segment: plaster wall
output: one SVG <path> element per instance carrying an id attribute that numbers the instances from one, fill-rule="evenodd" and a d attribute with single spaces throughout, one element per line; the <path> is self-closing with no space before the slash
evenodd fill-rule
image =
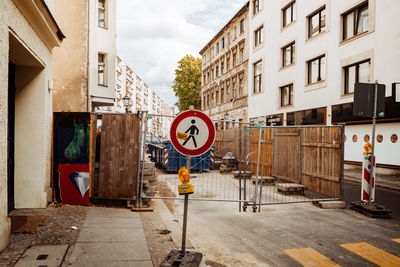
<path id="1" fill-rule="evenodd" d="M 19 188 L 20 192 L 16 189 L 15 201 L 19 208 L 32 207 L 38 208 L 46 206 L 47 193 L 49 189 L 50 171 L 50 163 L 51 105 L 51 95 L 47 89 L 46 85 L 48 79 L 51 79 L 52 69 L 51 52 L 14 4 L 12 0 L 2 0 L 0 3 L 0 63 L 0 106 L 0 151 L 7 152 L 7 131 L 8 95 L 8 80 L 9 42 L 10 31 L 21 40 L 24 46 L 36 59 L 42 63 L 44 67 L 39 78 L 28 90 L 34 90 L 35 93 L 41 90 L 40 95 L 35 95 L 30 106 L 34 105 L 34 109 L 29 111 L 36 114 L 30 117 L 32 121 L 25 121 L 30 131 L 23 132 L 16 126 L 16 135 L 23 136 L 27 141 L 28 146 L 24 147 L 25 151 L 29 150 L 33 143 L 40 150 L 29 158 L 27 156 L 23 158 L 15 156 L 16 170 L 23 167 L 23 170 L 18 170 L 19 174 L 15 174 L 16 185 L 22 176 L 33 178 L 38 182 L 32 187 Z M 10 222 L 7 212 L 7 153 L 0 153 L 0 251 L 6 247 L 9 241 L 10 231 Z M 21 106 L 17 104 L 16 111 L 22 111 Z M 31 135 L 31 130 L 35 131 L 37 135 Z M 21 195 L 26 195 L 30 198 L 22 198 Z M 16 143 L 16 149 L 21 145 Z M 23 162 L 27 163 L 22 166 Z"/>
<path id="2" fill-rule="evenodd" d="M 98 27 L 98 9 L 96 0 L 89 0 L 89 90 L 91 99 L 91 103 L 95 101 L 100 104 L 113 105 L 115 96 L 115 84 L 116 52 L 116 0 L 106 0 L 106 7 L 107 13 L 106 17 L 107 23 L 106 28 Z M 98 53 L 106 54 L 106 86 L 98 85 L 98 64 Z"/>
<path id="3" fill-rule="evenodd" d="M 53 96 L 53 112 L 71 111 L 74 112 L 88 112 L 88 41 L 89 37 L 88 32 L 88 2 L 81 0 L 77 1 L 63 0 L 57 0 L 54 7 L 55 11 L 55 17 L 64 34 L 67 38 L 62 42 L 61 46 L 54 49 L 53 56 L 54 67 L 53 80 L 54 89 Z"/>

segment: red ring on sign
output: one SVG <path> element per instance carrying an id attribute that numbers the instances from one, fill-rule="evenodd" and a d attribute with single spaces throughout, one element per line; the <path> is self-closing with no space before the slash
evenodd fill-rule
<path id="1" fill-rule="evenodd" d="M 197 156 L 201 155 L 205 153 L 210 149 L 214 142 L 215 138 L 215 130 L 214 125 L 210 118 L 202 112 L 197 110 L 189 110 L 179 114 L 172 123 L 170 130 L 170 136 L 171 142 L 175 149 L 182 154 L 192 156 Z M 180 122 L 187 117 L 197 117 L 204 121 L 207 126 L 209 133 L 208 139 L 202 147 L 195 149 L 188 149 L 182 146 L 176 138 L 176 134 L 177 128 Z"/>

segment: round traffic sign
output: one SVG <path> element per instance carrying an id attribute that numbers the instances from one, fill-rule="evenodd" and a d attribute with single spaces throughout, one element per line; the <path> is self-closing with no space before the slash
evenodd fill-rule
<path id="1" fill-rule="evenodd" d="M 170 132 L 170 136 L 171 142 L 175 149 L 182 154 L 192 156 L 196 156 L 201 155 L 205 153 L 210 149 L 214 142 L 215 138 L 215 130 L 214 125 L 210 118 L 205 114 L 200 111 L 196 110 L 189 110 L 179 114 L 174 120 L 171 125 Z"/>

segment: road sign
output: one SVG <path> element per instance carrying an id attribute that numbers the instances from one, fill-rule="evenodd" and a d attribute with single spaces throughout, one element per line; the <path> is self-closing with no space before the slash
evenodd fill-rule
<path id="1" fill-rule="evenodd" d="M 208 116 L 201 112 L 197 110 L 189 110 L 179 114 L 172 123 L 170 130 L 170 136 L 171 142 L 175 149 L 182 154 L 190 156 L 197 156 L 201 155 L 205 153 L 210 149 L 214 142 L 215 138 L 215 131 L 214 124 Z"/>

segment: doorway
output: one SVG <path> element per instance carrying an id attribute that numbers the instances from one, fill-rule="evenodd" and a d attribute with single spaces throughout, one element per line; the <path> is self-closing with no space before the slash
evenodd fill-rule
<path id="1" fill-rule="evenodd" d="M 7 147 L 7 186 L 8 184 L 7 192 L 8 200 L 7 198 L 8 208 L 8 213 L 15 209 L 14 188 L 14 179 L 15 157 L 15 94 L 16 90 L 15 81 L 15 72 L 16 66 L 10 61 L 8 65 L 9 70 L 8 89 L 8 124 Z"/>

